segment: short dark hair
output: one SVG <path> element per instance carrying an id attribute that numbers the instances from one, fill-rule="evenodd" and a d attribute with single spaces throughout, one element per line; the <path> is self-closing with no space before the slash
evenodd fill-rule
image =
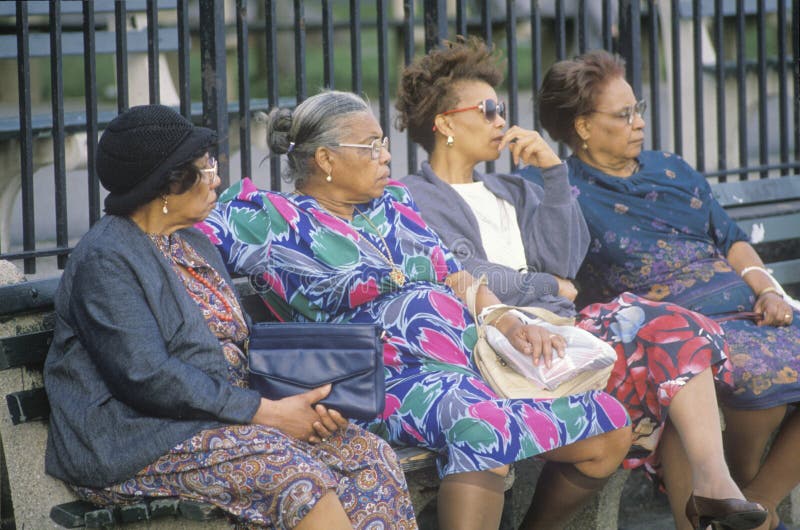
<path id="1" fill-rule="evenodd" d="M 575 119 L 594 110 L 595 100 L 604 85 L 612 79 L 625 76 L 625 61 L 619 55 L 610 53 L 604 50 L 594 50 L 578 56 L 572 59 L 559 61 L 552 65 L 545 74 L 538 96 L 537 112 L 543 127 L 554 140 L 564 142 L 574 149 L 580 140 L 574 127 Z"/>
<path id="2" fill-rule="evenodd" d="M 458 81 L 482 81 L 495 88 L 504 80 L 499 55 L 480 38 L 457 36 L 456 42 L 444 41 L 441 47 L 435 48 L 406 67 L 401 76 L 396 105 L 398 112 L 396 126 L 401 131 L 407 129 L 411 139 L 420 145 L 430 154 L 435 146 L 433 127 L 436 115 L 453 108 L 459 99 L 453 89 Z"/>

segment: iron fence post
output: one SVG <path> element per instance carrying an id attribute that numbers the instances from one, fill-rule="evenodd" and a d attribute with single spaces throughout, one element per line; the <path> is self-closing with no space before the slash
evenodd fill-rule
<path id="1" fill-rule="evenodd" d="M 224 5 L 223 0 L 199 0 L 200 20 L 199 31 L 202 61 L 201 76 L 203 112 L 202 121 L 203 125 L 216 131 L 218 137 L 217 154 L 221 190 L 229 186 L 229 134 L 226 85 L 226 61 Z"/>

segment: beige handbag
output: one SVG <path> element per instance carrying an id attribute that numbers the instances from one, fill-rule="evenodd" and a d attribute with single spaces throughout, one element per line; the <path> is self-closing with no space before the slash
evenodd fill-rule
<path id="1" fill-rule="evenodd" d="M 502 398 L 526 398 L 549 399 L 596 390 L 604 390 L 616 360 L 616 354 L 611 346 L 583 330 L 574 326 L 574 319 L 560 316 L 543 308 L 533 307 L 494 306 L 481 320 L 476 311 L 476 299 L 478 288 L 486 283 L 486 277 L 482 276 L 480 280 L 467 288 L 467 299 L 469 310 L 475 321 L 477 332 L 477 339 L 473 352 L 474 359 L 481 374 L 490 387 Z M 603 365 L 600 369 L 574 370 L 575 375 L 553 388 L 548 389 L 520 373 L 494 349 L 487 338 L 488 327 L 510 310 L 518 310 L 533 316 L 533 324 L 544 325 L 556 333 L 580 333 L 585 341 L 589 337 L 596 347 L 597 356 L 592 366 Z M 565 358 L 571 356 L 570 340 L 567 339 Z"/>

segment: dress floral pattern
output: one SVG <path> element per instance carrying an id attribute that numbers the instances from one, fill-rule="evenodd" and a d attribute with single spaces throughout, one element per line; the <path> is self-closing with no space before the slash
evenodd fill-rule
<path id="1" fill-rule="evenodd" d="M 369 426 L 394 442 L 428 448 L 440 453 L 439 468 L 441 475 L 494 468 L 628 425 L 629 419 L 623 406 L 604 392 L 591 392 L 553 400 L 499 399 L 481 379 L 471 356 L 477 333 L 468 311 L 443 280 L 461 267 L 423 220 L 404 186 L 391 181 L 381 197 L 362 205 L 351 223 L 326 212 L 312 197 L 260 191 L 247 178 L 222 194 L 218 207 L 200 227 L 219 248 L 231 271 L 249 275 L 254 285 L 267 287 L 263 293 L 271 305 L 283 305 L 284 313 L 295 320 L 380 323 L 391 337 L 384 346 L 387 397 L 385 414 Z M 390 279 L 391 261 L 404 272 L 406 280 L 402 286 Z"/>
<path id="2" fill-rule="evenodd" d="M 226 512 L 237 529 L 252 528 L 290 529 L 298 525 L 320 498 L 330 491 L 335 492 L 355 528 L 374 530 L 415 530 L 417 526 L 403 473 L 392 449 L 386 442 L 354 425 L 338 431 L 324 443 L 315 445 L 289 437 L 276 429 L 259 425 L 231 425 L 202 431 L 174 447 L 165 455 L 124 482 L 104 488 L 72 487 L 81 498 L 100 506 L 136 503 L 144 497 L 178 497 L 214 504 Z M 247 359 L 240 346 L 249 333 L 243 314 L 230 285 L 189 245 L 177 235 L 150 237 L 167 259 L 204 315 L 208 327 L 219 339 L 229 366 L 229 382 L 247 388 Z M 215 293 L 187 272 L 186 267 L 191 267 L 215 288 Z M 232 320 L 218 318 L 227 305 L 231 310 Z"/>
<path id="3" fill-rule="evenodd" d="M 579 312 L 576 325 L 611 345 L 617 353 L 617 359 L 605 390 L 625 405 L 633 425 L 633 447 L 623 464 L 627 469 L 642 466 L 651 474 L 657 474 L 659 456 L 655 450 L 660 440 L 672 400 L 690 379 L 710 368 L 719 380 L 730 383 L 731 376 L 727 369 L 726 345 L 718 324 L 710 319 L 673 304 L 651 301 L 630 293 L 624 293 L 609 302 L 589 304 Z"/>
<path id="4" fill-rule="evenodd" d="M 629 178 L 611 177 L 573 157 L 568 161 L 572 183 L 578 188 L 580 202 L 591 233 L 590 249 L 578 277 L 582 290 L 582 299 L 595 300 L 629 291 L 651 299 L 673 303 L 719 320 L 729 346 L 732 385 L 721 385 L 720 396 L 726 405 L 744 409 L 762 409 L 800 400 L 800 315 L 796 310 L 792 325 L 784 327 L 758 326 L 748 318 L 738 318 L 742 312 L 751 311 L 756 300 L 753 292 L 725 259 L 732 244 L 749 239 L 714 198 L 706 179 L 678 156 L 669 153 L 646 151 L 639 156 L 640 170 Z"/>

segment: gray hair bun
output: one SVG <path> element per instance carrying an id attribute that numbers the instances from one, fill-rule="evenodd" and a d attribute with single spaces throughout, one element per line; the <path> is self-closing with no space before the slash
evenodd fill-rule
<path id="1" fill-rule="evenodd" d="M 290 146 L 292 142 L 292 138 L 290 138 L 290 133 L 293 123 L 292 110 L 281 108 L 275 108 L 266 116 L 267 124 L 267 144 L 271 153 L 278 155 L 285 154 L 291 151 Z"/>

